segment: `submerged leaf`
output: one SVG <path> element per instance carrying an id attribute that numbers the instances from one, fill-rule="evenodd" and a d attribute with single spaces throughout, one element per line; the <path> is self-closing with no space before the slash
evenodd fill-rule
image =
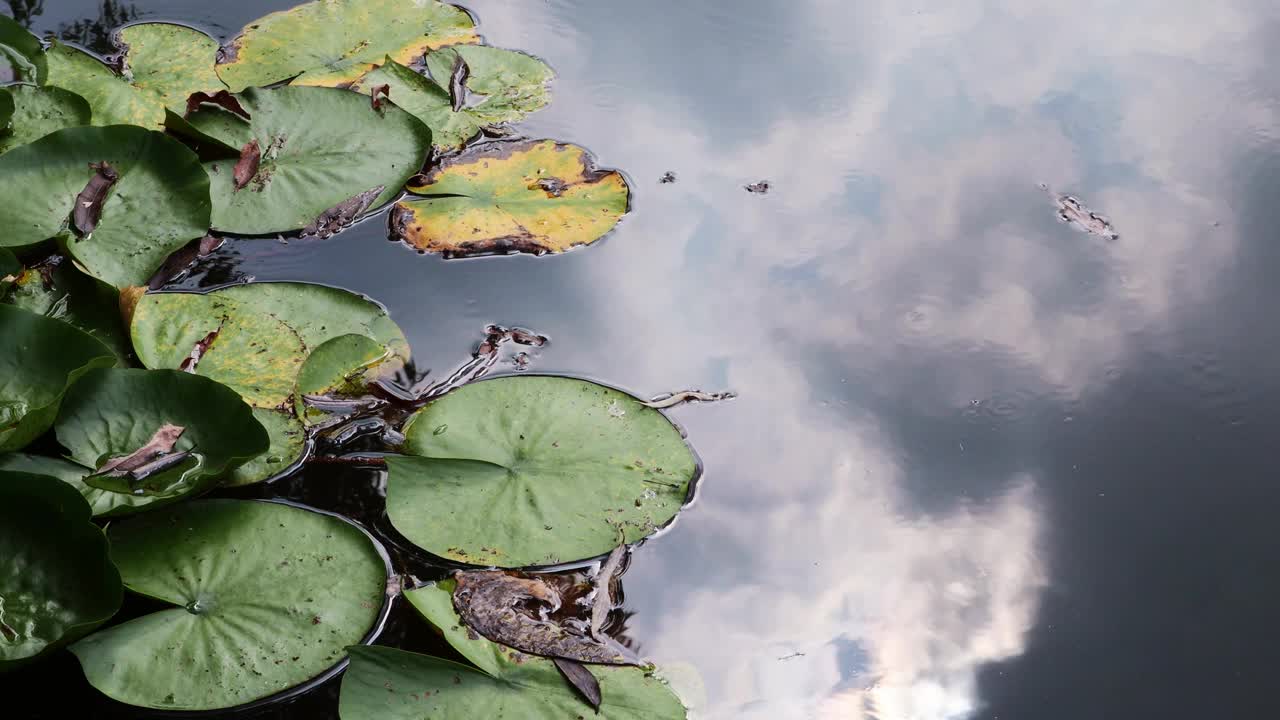
<path id="1" fill-rule="evenodd" d="M 213 92 L 224 87 L 213 70 L 218 43 L 202 32 L 183 26 L 165 23 L 145 23 L 128 26 L 118 31 L 112 39 L 121 54 L 119 73 L 84 51 L 56 41 L 48 51 L 49 69 L 47 84 L 67 89 L 84 97 L 93 109 L 93 122 L 98 125 L 131 124 L 156 129 L 164 125 L 167 109 L 182 114 L 191 95 L 198 92 Z"/>
<path id="2" fill-rule="evenodd" d="M 0 559 L 0 646 L 0 673 L 26 663 L 78 639 L 113 616 L 122 602 L 121 578 L 109 559 L 107 544 L 102 532 L 92 524 L 90 510 L 84 499 L 69 486 L 51 477 L 21 472 L 0 471 Z"/>
<path id="3" fill-rule="evenodd" d="M 381 647 L 350 648 L 351 664 L 342 682 L 339 711 L 343 720 L 419 720 L 423 718 L 526 718 L 530 720 L 559 720 L 589 716 L 588 705 L 564 679 L 552 661 L 511 650 L 468 632 L 451 605 L 451 582 L 444 582 L 404 593 L 415 609 L 442 634 L 447 643 L 481 670 L 449 660 Z M 598 682 L 601 698 L 600 717 L 616 720 L 679 720 L 687 716 L 684 706 L 662 679 L 643 669 L 632 667 L 594 666 L 587 670 Z"/>
<path id="4" fill-rule="evenodd" d="M 57 256 L 28 269 L 20 269 L 13 282 L 12 288 L 5 301 L 29 311 L 68 323 L 93 336 L 110 348 L 121 362 L 127 364 L 132 354 L 132 349 L 116 305 L 118 293 L 113 287 L 82 273 L 67 259 Z"/>
<path id="5" fill-rule="evenodd" d="M 135 308 L 130 332 L 139 360 L 149 368 L 179 368 L 199 349 L 199 360 L 193 371 L 231 387 L 255 408 L 255 414 L 271 434 L 271 450 L 233 475 L 231 485 L 247 484 L 271 478 L 300 460 L 306 449 L 305 432 L 295 412 L 294 399 L 300 372 L 309 355 L 333 338 L 352 334 L 373 339 L 394 357 L 407 360 L 409 349 L 402 333 L 381 307 L 360 296 L 324 286 L 293 283 L 256 283 L 220 289 L 211 293 L 153 293 L 142 296 Z M 331 364 L 332 373 L 349 373 L 362 369 L 362 359 L 344 369 Z"/>
<path id="6" fill-rule="evenodd" d="M 114 559 L 128 589 L 174 606 L 101 631 L 71 647 L 91 684 L 111 698 L 134 705 L 167 710 L 209 710 L 229 708 L 274 695 L 325 673 L 343 660 L 345 647 L 365 641 L 380 616 L 387 579 L 386 566 L 372 540 L 355 526 L 336 517 L 282 504 L 235 500 L 200 500 L 112 524 L 108 531 Z"/>
<path id="7" fill-rule="evenodd" d="M 38 38 L 10 17 L 0 15 L 0 69 L 8 70 L 9 78 L 0 74 L 0 82 L 14 80 L 40 84 L 44 82 L 47 68 L 42 46 Z"/>
<path id="8" fill-rule="evenodd" d="M 206 491 L 235 468 L 268 449 L 266 431 L 253 419 L 249 407 L 230 389 L 208 379 L 172 370 L 112 369 L 87 372 L 67 393 L 54 430 L 60 443 L 69 450 L 69 459 L 91 469 L 85 483 L 97 488 L 170 500 Z M 177 453 L 186 453 L 175 463 L 148 468 L 146 473 L 139 472 L 150 464 Z"/>
<path id="9" fill-rule="evenodd" d="M 387 87 L 396 105 L 417 116 L 432 129 L 434 146 L 443 150 L 457 150 L 484 128 L 518 120 L 548 104 L 550 97 L 546 85 L 554 76 L 553 71 L 542 61 L 520 52 L 476 45 L 463 45 L 432 52 L 426 59 L 434 80 L 388 58 L 381 67 L 364 78 L 358 86 L 363 92 L 373 93 L 377 88 Z M 480 98 L 472 102 L 460 102 L 469 98 Z"/>
<path id="10" fill-rule="evenodd" d="M 219 108 L 202 108 L 186 119 L 196 132 L 241 151 L 240 159 L 217 159 L 206 164 L 212 184 L 213 226 L 223 231 L 252 234 L 280 232 L 332 225 L 331 213 L 359 199 L 358 212 L 387 203 L 399 194 L 402 184 L 421 167 L 430 148 L 430 131 L 417 119 L 397 107 L 371 108 L 368 98 L 349 91 L 325 88 L 287 87 L 269 90 L 250 88 L 237 98 L 253 119 L 247 123 Z M 251 168 L 252 143 L 256 143 L 260 154 L 258 167 Z"/>
<path id="11" fill-rule="evenodd" d="M 0 453 L 20 449 L 45 432 L 53 423 L 64 394 L 75 380 L 93 368 L 107 367 L 115 363 L 115 358 L 101 342 L 70 325 L 11 305 L 0 304 Z"/>
<path id="12" fill-rule="evenodd" d="M 629 188 L 618 171 L 597 169 L 594 160 L 581 148 L 548 140 L 486 143 L 444 160 L 408 190 L 427 198 L 397 202 L 391 220 L 393 234 L 422 250 L 458 255 L 522 252 L 534 253 L 559 252 L 596 241 L 614 227 L 628 209 Z"/>
<path id="13" fill-rule="evenodd" d="M 155 498 L 103 490 L 89 486 L 84 480 L 93 470 L 64 459 L 17 453 L 0 453 L 0 472 L 17 472 L 48 476 L 59 480 L 76 489 L 90 505 L 95 518 L 110 518 L 131 514 L 148 505 L 159 504 Z"/>
<path id="14" fill-rule="evenodd" d="M 219 53 L 217 73 L 233 91 L 265 86 L 292 79 L 295 85 L 344 87 L 354 83 L 389 56 L 404 64 L 418 60 L 429 50 L 455 44 L 479 42 L 471 17 L 461 8 L 432 0 L 315 0 L 284 11 L 272 13 L 251 23 Z"/>
<path id="15" fill-rule="evenodd" d="M 144 284 L 170 253 L 206 233 L 209 225 L 208 179 L 194 153 L 169 136 L 137 127 L 69 127 L 0 155 L 0 193 L 6 200 L 0 207 L 0 226 L 7 229 L 0 237 L 0 246 L 25 247 L 69 232 L 73 210 L 82 207 L 78 198 L 96 172 L 88 168 L 93 163 L 107 163 L 119 177 L 101 207 L 101 219 L 89 238 L 68 238 L 67 250 L 91 275 L 119 288 Z"/>
<path id="16" fill-rule="evenodd" d="M 72 92 L 58 88 L 27 85 L 14 85 L 0 90 L 0 95 L 9 95 L 15 105 L 11 122 L 13 130 L 7 134 L 0 134 L 0 153 L 34 141 L 62 128 L 88 125 L 91 119 L 91 112 L 87 101 Z"/>
<path id="17" fill-rule="evenodd" d="M 23 270 L 23 266 L 11 252 L 4 248 L 0 248 L 0 283 L 16 282 L 17 277 Z M 6 289 L 3 284 L 0 284 L 0 298 Z"/>
<path id="18" fill-rule="evenodd" d="M 629 395 L 594 383 L 568 378 L 519 376 L 473 382 L 449 393 L 420 410 L 407 424 L 405 451 L 414 457 L 388 457 L 387 511 L 392 524 L 409 540 L 430 553 L 464 563 L 512 568 L 577 561 L 607 553 L 619 544 L 619 527 L 625 543 L 634 543 L 671 521 L 685 503 L 698 465 L 678 429 L 658 411 L 645 407 Z"/>

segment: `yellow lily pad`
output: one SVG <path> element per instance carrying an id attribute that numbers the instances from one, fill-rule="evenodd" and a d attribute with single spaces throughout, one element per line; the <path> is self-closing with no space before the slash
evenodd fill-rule
<path id="1" fill-rule="evenodd" d="M 391 215 L 392 233 L 423 251 L 444 253 L 451 256 L 521 252 L 538 254 L 560 252 L 596 241 L 610 231 L 629 209 L 629 186 L 619 171 L 598 168 L 593 157 L 581 147 L 549 140 L 486 143 L 446 160 L 407 189 L 424 198 L 398 202 Z"/>
<path id="2" fill-rule="evenodd" d="M 451 45 L 479 43 L 472 19 L 464 9 L 432 0 L 317 0 L 287 10 L 270 14 L 248 25 L 241 34 L 224 47 L 219 57 L 218 75 L 235 92 L 292 79 L 292 84 L 347 88 L 384 62 L 386 55 L 403 64 L 418 62 L 427 51 Z"/>

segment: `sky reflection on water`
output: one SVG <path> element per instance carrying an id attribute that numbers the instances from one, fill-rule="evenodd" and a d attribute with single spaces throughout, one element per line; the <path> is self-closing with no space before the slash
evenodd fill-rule
<path id="1" fill-rule="evenodd" d="M 527 326 L 553 337 L 538 370 L 589 375 L 645 394 L 694 387 L 739 390 L 739 401 L 676 410 L 709 468 L 697 505 L 635 557 L 625 585 L 634 634 L 658 663 L 696 667 L 705 717 L 948 720 L 965 718 L 1194 717 L 1258 705 L 1266 649 L 1260 637 L 1227 642 L 1270 615 L 1253 597 L 1277 599 L 1275 585 L 1251 557 L 1274 555 L 1280 540 L 1267 526 L 1280 494 L 1270 486 L 1265 448 L 1277 404 L 1271 283 L 1276 208 L 1280 6 L 1255 0 L 1217 2 L 842 1 L 649 3 L 473 1 L 489 43 L 528 50 L 556 66 L 555 103 L 524 125 L 530 135 L 579 142 L 633 179 L 636 210 L 605 243 L 560 257 L 439 261 L 386 241 L 381 218 L 327 241 L 234 243 L 258 280 L 317 280 L 364 292 L 387 304 L 426 367 L 455 364 L 489 321 Z M 143 16 L 186 21 L 225 33 L 292 0 L 222 3 L 155 0 L 136 3 Z M 1053 193 L 1072 193 L 1113 221 L 1121 237 L 1108 241 L 1057 221 Z M 41 28 L 93 15 L 95 3 L 77 0 L 45 9 Z M 1196 688 L 1205 677 L 1236 691 L 1210 698 Z M 763 178 L 773 186 L 766 196 L 742 188 Z"/>

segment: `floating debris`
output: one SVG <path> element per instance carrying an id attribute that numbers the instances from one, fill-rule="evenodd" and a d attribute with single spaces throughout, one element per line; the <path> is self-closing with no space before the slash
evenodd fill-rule
<path id="1" fill-rule="evenodd" d="M 737 398 L 738 394 L 732 391 L 713 393 L 708 393 L 696 390 L 689 390 L 673 393 L 666 393 L 656 396 L 647 402 L 641 402 L 644 406 L 656 409 L 665 409 L 692 402 L 717 402 Z"/>
<path id="2" fill-rule="evenodd" d="M 755 183 L 743 186 L 747 191 L 754 194 L 767 194 L 771 188 L 770 184 L 766 179 Z"/>
<path id="3" fill-rule="evenodd" d="M 1107 218 L 1092 211 L 1081 201 L 1076 197 L 1068 194 L 1054 194 L 1046 184 L 1040 184 L 1041 189 L 1047 191 L 1053 196 L 1058 209 L 1057 215 L 1061 221 L 1074 226 L 1083 231 L 1110 240 L 1118 239 L 1119 235 Z"/>
<path id="4" fill-rule="evenodd" d="M 659 182 L 662 184 L 671 184 L 677 182 L 677 177 L 675 173 L 671 171 L 667 171 L 660 177 Z"/>
<path id="5" fill-rule="evenodd" d="M 545 618 L 561 608 L 562 594 L 554 587 L 537 576 L 524 576 L 501 571 L 460 571 L 454 574 L 458 585 L 453 595 L 454 608 L 469 628 L 490 640 L 527 653 L 553 658 L 564 658 L 580 662 L 615 665 L 641 665 L 641 661 L 633 653 L 616 641 L 602 634 L 604 641 L 572 633 L 564 627 Z M 542 606 L 534 612 L 533 606 Z"/>

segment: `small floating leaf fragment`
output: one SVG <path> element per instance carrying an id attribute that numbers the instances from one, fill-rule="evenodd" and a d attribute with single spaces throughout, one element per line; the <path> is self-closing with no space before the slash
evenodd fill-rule
<path id="1" fill-rule="evenodd" d="M 737 393 L 732 391 L 709 393 L 696 390 L 688 390 L 679 392 L 662 394 L 653 398 L 649 401 L 640 403 L 648 407 L 658 409 L 665 409 L 692 402 L 716 402 L 738 398 Z"/>
<path id="2" fill-rule="evenodd" d="M 1060 220 L 1090 234 L 1096 235 L 1109 240 L 1118 239 L 1119 235 L 1115 230 L 1108 219 L 1090 210 L 1076 197 L 1069 195 L 1061 195 L 1056 198 L 1058 209 L 1058 216 Z"/>

